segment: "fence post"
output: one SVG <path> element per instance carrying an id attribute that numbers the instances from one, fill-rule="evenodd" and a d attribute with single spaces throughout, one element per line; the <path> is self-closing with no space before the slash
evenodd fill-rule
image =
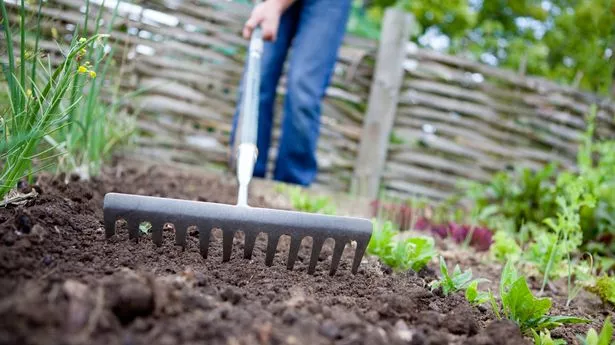
<path id="1" fill-rule="evenodd" d="M 403 65 L 406 55 L 406 48 L 414 18 L 411 14 L 394 7 L 389 7 L 385 12 L 376 61 L 366 112 L 364 119 L 358 154 L 354 168 L 353 189 L 360 196 L 372 198 L 377 197 L 382 173 L 385 165 L 390 135 L 396 114 L 399 95 L 404 73 Z"/>

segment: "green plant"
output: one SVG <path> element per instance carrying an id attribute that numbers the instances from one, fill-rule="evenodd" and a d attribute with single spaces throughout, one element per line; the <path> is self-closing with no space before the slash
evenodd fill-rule
<path id="1" fill-rule="evenodd" d="M 579 323 L 588 323 L 589 320 L 572 316 L 557 316 L 547 315 L 553 303 L 550 298 L 538 298 L 533 295 L 527 284 L 525 276 L 519 275 L 510 260 L 505 266 L 501 275 L 499 291 L 500 289 L 501 308 L 490 293 L 491 304 L 494 309 L 494 313 L 500 318 L 500 315 L 516 323 L 524 333 L 538 332 L 542 330 L 555 328 L 564 324 Z"/>
<path id="2" fill-rule="evenodd" d="M 291 202 L 293 208 L 300 211 L 313 213 L 334 214 L 335 212 L 335 207 L 331 203 L 331 199 L 327 196 L 315 196 L 311 195 L 304 191 L 299 187 L 292 187 L 289 191 Z"/>
<path id="3" fill-rule="evenodd" d="M 493 237 L 493 243 L 489 249 L 491 256 L 498 261 L 505 262 L 509 260 L 516 261 L 520 258 L 523 251 L 516 241 L 514 236 L 510 233 L 504 230 L 496 231 Z"/>
<path id="4" fill-rule="evenodd" d="M 466 289 L 465 294 L 466 300 L 473 305 L 479 305 L 484 303 L 488 301 L 490 297 L 488 292 L 478 290 L 478 285 L 479 281 L 475 280 L 470 283 Z"/>
<path id="5" fill-rule="evenodd" d="M 390 221 L 382 221 L 378 219 L 373 219 L 372 222 L 373 226 L 373 230 L 371 238 L 366 251 L 370 254 L 381 257 L 386 256 L 391 250 L 390 244 L 394 242 L 394 237 L 398 232 L 393 227 L 393 223 Z"/>
<path id="6" fill-rule="evenodd" d="M 22 0 L 20 16 L 20 61 L 16 61 L 12 35 L 8 20 L 4 25 L 5 40 L 7 44 L 8 64 L 3 64 L 2 68 L 8 84 L 10 105 L 7 114 L 3 115 L 1 133 L 6 145 L 0 153 L 2 163 L 0 175 L 0 198 L 5 197 L 7 193 L 15 187 L 18 180 L 33 175 L 33 160 L 38 158 L 41 162 L 46 151 L 38 152 L 39 144 L 43 138 L 59 130 L 67 124 L 66 117 L 75 104 L 71 103 L 64 109 L 60 107 L 71 85 L 71 81 L 75 74 L 79 73 L 76 63 L 77 57 L 87 48 L 104 35 L 94 35 L 87 39 L 73 39 L 64 60 L 50 75 L 47 81 L 43 85 L 39 84 L 35 69 L 38 64 L 43 65 L 37 54 L 26 54 L 25 35 L 25 2 Z M 0 8 L 4 18 L 9 18 L 7 12 L 4 0 L 0 0 Z M 26 78 L 27 60 L 30 60 L 31 73 L 29 79 Z M 40 29 L 40 21 L 37 25 L 37 43 Z"/>
<path id="7" fill-rule="evenodd" d="M 604 321 L 602 328 L 599 334 L 597 332 L 594 328 L 590 328 L 587 333 L 585 337 L 578 335 L 577 336 L 582 345 L 615 345 L 615 340 L 613 340 L 613 325 L 611 321 L 611 316 L 608 316 Z"/>
<path id="8" fill-rule="evenodd" d="M 116 49 L 115 45 L 109 45 L 106 38 L 97 42 L 92 49 L 82 51 L 79 60 L 79 69 L 81 73 L 75 74 L 72 81 L 73 85 L 70 96 L 70 102 L 76 104 L 68 111 L 68 121 L 63 131 L 58 131 L 55 135 L 44 138 L 60 153 L 64 153 L 58 161 L 58 169 L 63 172 L 79 174 L 82 179 L 86 180 L 98 174 L 102 165 L 116 146 L 121 143 L 133 133 L 134 127 L 133 120 L 125 114 L 119 113 L 119 105 L 125 100 L 139 94 L 142 90 L 129 93 L 122 97 L 118 96 L 120 90 L 121 72 L 117 78 L 116 84 L 113 90 L 107 92 L 106 85 L 114 83 L 110 71 L 115 63 L 114 54 Z M 103 3 L 98 13 L 95 23 L 94 34 L 99 33 L 102 14 L 106 10 Z M 119 3 L 118 1 L 107 27 L 107 32 L 111 32 L 116 19 Z M 93 79 L 85 95 L 84 78 L 89 78 Z M 86 21 L 89 16 L 90 0 L 86 4 Z M 103 96 L 111 96 L 109 104 L 102 102 Z M 86 33 L 85 26 L 82 34 Z"/>
<path id="9" fill-rule="evenodd" d="M 549 330 L 541 330 L 540 333 L 535 332 L 537 331 L 532 330 L 531 331 L 534 341 L 534 345 L 564 345 L 568 343 L 565 340 L 561 339 L 552 339 Z"/>
<path id="10" fill-rule="evenodd" d="M 470 202 L 473 214 L 480 214 L 489 208 L 489 218 L 483 221 L 491 228 L 501 230 L 505 228 L 514 238 L 516 242 L 526 254 L 520 259 L 531 262 L 543 276 L 543 289 L 548 280 L 566 276 L 568 261 L 582 250 L 610 255 L 615 248 L 612 238 L 612 230 L 615 225 L 615 181 L 612 177 L 615 173 L 615 140 L 593 142 L 597 106 L 593 105 L 587 117 L 587 129 L 578 150 L 577 160 L 578 172 L 558 170 L 556 164 L 550 164 L 534 172 L 529 169 L 516 170 L 512 173 L 502 172 L 494 176 L 490 182 L 485 184 L 474 182 L 462 184 L 462 197 Z M 506 243 L 508 235 L 500 235 L 496 233 L 496 247 L 492 249 L 493 257 L 501 261 L 510 255 L 512 260 L 518 250 L 511 242 Z"/>
<path id="11" fill-rule="evenodd" d="M 470 268 L 463 273 L 458 265 L 455 265 L 452 276 L 450 275 L 444 258 L 440 255 L 439 259 L 439 263 L 441 276 L 439 280 L 432 281 L 430 284 L 432 291 L 438 288 L 441 288 L 445 296 L 458 291 L 464 291 L 473 283 L 477 284 L 488 280 L 480 278 L 478 279 L 472 280 L 472 272 Z"/>
<path id="12" fill-rule="evenodd" d="M 576 178 L 568 177 L 571 175 L 560 175 L 561 179 L 558 181 L 558 185 L 562 183 L 566 185 L 565 192 L 556 198 L 556 202 L 560 209 L 557 215 L 557 221 L 552 218 L 546 218 L 543 222 L 547 225 L 554 231 L 556 238 L 550 245 L 550 250 L 544 273 L 544 277 L 541 292 L 543 291 L 547 283 L 550 271 L 552 266 L 562 262 L 561 257 L 566 255 L 570 261 L 570 253 L 577 252 L 582 243 L 583 237 L 580 222 L 580 209 L 585 206 L 592 207 L 595 203 L 592 195 L 585 193 L 585 180 L 581 177 Z"/>
<path id="13" fill-rule="evenodd" d="M 402 238 L 397 238 L 399 231 L 393 228 L 393 223 L 390 221 L 382 221 L 377 219 L 373 221 L 374 229 L 369 243 L 367 249 L 368 254 L 375 255 L 384 263 L 395 270 L 406 270 L 411 269 L 415 271 L 420 271 L 435 255 L 435 244 L 433 238 L 426 236 L 421 236 Z"/>
<path id="14" fill-rule="evenodd" d="M 590 292 L 593 293 L 599 297 L 603 303 L 609 303 L 615 305 L 615 277 L 607 275 L 608 274 L 604 273 L 599 276 L 585 282 L 584 283 L 585 289 Z"/>
<path id="15" fill-rule="evenodd" d="M 383 262 L 395 270 L 406 270 L 411 269 L 416 272 L 421 271 L 435 255 L 435 246 L 433 238 L 425 236 L 418 236 L 398 240 L 391 243 L 389 245 L 391 249 L 387 254 L 381 257 Z"/>

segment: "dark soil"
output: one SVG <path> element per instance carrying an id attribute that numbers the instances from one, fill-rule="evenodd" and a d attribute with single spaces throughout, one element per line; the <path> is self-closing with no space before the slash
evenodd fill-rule
<path id="1" fill-rule="evenodd" d="M 446 297 L 429 291 L 427 284 L 432 272 L 394 274 L 373 259 L 365 259 L 357 275 L 351 274 L 349 268 L 354 250 L 348 247 L 336 276 L 328 276 L 331 248 L 326 242 L 315 276 L 306 274 L 311 249 L 309 239 L 304 240 L 294 271 L 288 271 L 285 266 L 288 238 L 281 239 L 273 267 L 264 266 L 266 237 L 258 238 L 252 261 L 242 259 L 242 239 L 237 235 L 232 261 L 221 264 L 221 242 L 219 232 L 210 249 L 210 256 L 206 261 L 198 254 L 198 232 L 191 230 L 186 249 L 172 245 L 173 228 L 166 228 L 164 245 L 158 249 L 148 239 L 134 243 L 122 232 L 108 241 L 105 237 L 102 222 L 102 201 L 105 193 L 112 191 L 227 203 L 234 203 L 236 190 L 232 178 L 228 181 L 160 168 L 120 169 L 116 168 L 89 182 L 73 181 L 65 183 L 63 178 L 40 177 L 36 185 L 39 195 L 27 204 L 0 209 L 0 344 L 164 344 L 429 344 L 529 344 L 513 323 L 495 320 L 487 308 L 472 308 L 461 294 Z M 254 196 L 250 203 L 255 206 L 272 206 L 264 196 Z"/>

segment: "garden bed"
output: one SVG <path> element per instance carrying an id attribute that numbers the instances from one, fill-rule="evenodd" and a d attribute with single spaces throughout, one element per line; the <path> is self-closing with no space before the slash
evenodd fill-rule
<path id="1" fill-rule="evenodd" d="M 172 245 L 172 228 L 165 231 L 165 243 L 159 249 L 146 239 L 137 243 L 129 241 L 125 232 L 107 241 L 102 224 L 102 202 L 104 194 L 113 191 L 227 203 L 235 203 L 234 180 L 172 170 L 166 167 L 124 167 L 120 165 L 89 182 L 74 180 L 66 184 L 62 177 L 41 176 L 36 184 L 37 196 L 24 205 L 0 207 L 0 343 L 5 344 L 229 344 L 530 344 L 512 322 L 497 320 L 487 306 L 472 307 L 461 293 L 445 297 L 437 291 L 431 292 L 427 284 L 436 277 L 434 262 L 419 273 L 393 273 L 374 258 L 365 258 L 356 276 L 349 271 L 353 250 L 348 247 L 336 276 L 328 276 L 331 247 L 326 243 L 314 276 L 306 274 L 311 249 L 309 240 L 304 240 L 294 271 L 288 271 L 285 266 L 288 244 L 287 238 L 282 237 L 272 268 L 264 265 L 266 239 L 259 236 L 252 261 L 242 259 L 241 237 L 237 237 L 231 262 L 221 263 L 220 233 L 212 243 L 209 260 L 202 260 L 198 248 L 198 233 L 191 232 L 185 250 Z M 583 333 L 591 326 L 598 329 L 607 314 L 612 312 L 591 299 L 578 298 L 571 308 L 554 307 L 554 311 L 593 319 L 592 325 L 565 326 L 551 333 L 575 343 L 575 333 Z M 476 255 L 450 248 L 450 243 L 447 259 L 450 265 L 460 261 L 463 267 L 497 282 L 499 272 L 481 261 Z M 251 205 L 287 208 L 271 191 L 255 190 L 252 195 Z"/>

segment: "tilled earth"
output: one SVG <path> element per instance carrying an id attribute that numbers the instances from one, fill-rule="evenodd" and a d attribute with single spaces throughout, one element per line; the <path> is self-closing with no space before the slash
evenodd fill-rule
<path id="1" fill-rule="evenodd" d="M 309 239 L 304 240 L 294 271 L 286 270 L 288 239 L 282 237 L 272 268 L 264 265 L 266 237 L 259 237 L 252 260 L 243 260 L 241 237 L 236 236 L 232 261 L 221 263 L 221 241 L 218 233 L 210 248 L 210 255 L 206 261 L 199 255 L 197 231 L 189 231 L 187 248 L 173 246 L 173 228 L 165 228 L 163 247 L 156 247 L 147 238 L 137 243 L 128 240 L 124 231 L 108 241 L 105 237 L 102 220 L 102 201 L 105 193 L 113 191 L 226 203 L 235 203 L 235 187 L 232 182 L 161 168 L 113 168 L 100 177 L 87 182 L 42 176 L 35 185 L 38 195 L 26 204 L 0 209 L 0 344 L 99 344 L 103 345 L 162 344 L 417 344 L 529 344 L 515 325 L 505 321 L 496 321 L 488 309 L 471 307 L 460 293 L 446 297 L 428 289 L 427 284 L 435 276 L 433 271 L 399 274 L 393 273 L 374 259 L 365 259 L 356 275 L 349 273 L 353 250 L 349 245 L 335 277 L 328 276 L 331 246 L 326 242 L 314 275 L 306 274 L 311 248 Z M 251 205 L 277 207 L 261 196 L 253 196 Z"/>

